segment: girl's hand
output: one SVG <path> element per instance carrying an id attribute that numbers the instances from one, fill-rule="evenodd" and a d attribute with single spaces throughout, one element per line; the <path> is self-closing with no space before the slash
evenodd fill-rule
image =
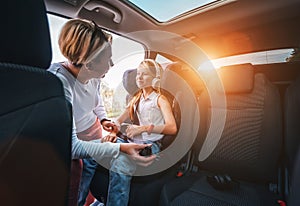
<path id="1" fill-rule="evenodd" d="M 140 135 L 143 131 L 144 133 L 144 126 L 135 125 L 131 125 L 127 127 L 126 131 L 126 135 L 131 138 L 135 136 Z"/>

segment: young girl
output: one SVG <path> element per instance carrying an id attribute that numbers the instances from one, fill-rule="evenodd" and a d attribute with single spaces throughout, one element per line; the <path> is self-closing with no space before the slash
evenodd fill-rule
<path id="1" fill-rule="evenodd" d="M 120 125 L 129 118 L 130 118 L 133 123 L 133 117 L 136 113 L 139 121 L 139 125 L 132 124 L 127 127 L 126 132 L 128 139 L 126 140 L 118 138 L 117 142 L 133 142 L 141 144 L 148 143 L 152 144 L 151 148 L 153 154 L 160 152 L 160 141 L 164 135 L 169 134 L 171 135 L 177 132 L 176 122 L 175 121 L 170 104 L 166 97 L 160 93 L 160 81 L 162 74 L 162 68 L 158 63 L 151 59 L 146 59 L 142 61 L 137 69 L 136 82 L 139 90 L 133 97 L 125 111 L 116 120 L 116 124 Z M 107 206 L 124 205 L 124 206 L 128 204 L 130 188 L 131 175 L 133 175 L 135 168 L 128 157 L 125 155 L 120 155 L 116 158 L 112 159 L 110 173 L 110 180 L 108 193 Z M 121 130 L 119 126 L 117 130 Z"/>

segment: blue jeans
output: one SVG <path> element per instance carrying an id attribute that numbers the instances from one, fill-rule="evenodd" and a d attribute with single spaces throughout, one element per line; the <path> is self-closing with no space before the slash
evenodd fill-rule
<path id="1" fill-rule="evenodd" d="M 135 163 L 124 154 L 120 153 L 118 157 L 116 159 L 112 159 L 111 164 L 111 168 L 109 172 L 109 182 L 108 195 L 107 199 L 106 206 L 127 206 L 129 201 L 130 185 L 133 173 L 135 172 L 136 167 Z M 159 152 L 160 152 L 160 147 L 158 144 L 150 142 L 146 142 L 152 144 L 152 153 L 155 154 Z M 118 139 L 117 142 L 120 143 L 125 143 L 127 142 L 121 139 Z"/>
<path id="2" fill-rule="evenodd" d="M 91 158 L 87 158 L 89 159 L 82 159 L 83 165 L 82 175 L 81 177 L 79 189 L 78 200 L 78 206 L 84 206 L 86 199 L 88 195 L 91 181 L 95 173 L 98 163 Z"/>

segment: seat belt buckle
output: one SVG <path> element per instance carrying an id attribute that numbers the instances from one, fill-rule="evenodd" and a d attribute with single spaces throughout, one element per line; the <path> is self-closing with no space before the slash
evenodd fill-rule
<path id="1" fill-rule="evenodd" d="M 180 171 L 177 172 L 176 177 L 182 177 L 184 174 L 184 172 L 180 170 Z"/>

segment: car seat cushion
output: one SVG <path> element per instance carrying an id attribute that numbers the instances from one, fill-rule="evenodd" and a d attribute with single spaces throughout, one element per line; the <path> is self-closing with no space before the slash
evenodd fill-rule
<path id="1" fill-rule="evenodd" d="M 206 177 L 207 176 L 203 175 L 193 182 L 188 189 L 183 192 L 179 194 L 173 195 L 174 199 L 170 200 L 169 205 L 176 206 L 194 205 L 217 206 L 234 206 L 238 205 L 242 206 L 265 205 L 273 206 L 278 205 L 276 195 L 270 194 L 266 188 L 262 185 L 258 186 L 251 185 L 250 183 L 242 183 L 238 188 L 230 190 L 222 191 L 216 190 L 206 181 Z M 176 191 L 176 186 L 170 185 L 173 189 L 169 188 L 169 190 L 173 190 Z"/>

